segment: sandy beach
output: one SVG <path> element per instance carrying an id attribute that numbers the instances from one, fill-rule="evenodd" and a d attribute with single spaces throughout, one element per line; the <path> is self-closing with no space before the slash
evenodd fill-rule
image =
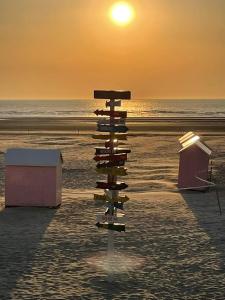
<path id="1" fill-rule="evenodd" d="M 0 0 L 0 257 L 0 300 L 225 300 L 225 50 L 225 0 L 179 1 L 161 0 L 142 1 L 116 0 L 63 1 L 45 0 Z"/>
<path id="2" fill-rule="evenodd" d="M 96 178 L 105 178 L 95 174 L 94 147 L 102 143 L 91 138 L 94 121 L 58 120 L 56 125 L 56 120 L 16 120 L 0 120 L 0 289 L 0 299 L 97 299 L 178 299 L 224 299 L 225 281 L 225 212 L 224 121 L 208 120 L 175 120 L 171 122 L 164 120 L 149 122 L 130 121 L 130 135 L 127 143 L 132 150 L 127 163 L 129 173 L 125 180 L 129 187 L 126 193 L 131 199 L 125 206 L 127 225 L 126 233 L 114 234 L 116 256 L 112 264 L 106 258 L 107 232 L 99 230 L 95 226 L 95 215 L 104 209 L 93 201 Z M 4 208 L 4 152 L 11 147 L 60 148 L 64 157 L 63 174 L 63 201 L 60 209 L 24 208 Z M 180 193 L 176 188 L 179 159 L 178 153 L 179 147 L 178 138 L 193 125 L 196 132 L 204 134 L 204 139 L 213 150 L 213 180 L 218 186 L 223 215 L 219 215 L 215 190 L 212 189 L 205 193 L 192 192 Z"/>
<path id="3" fill-rule="evenodd" d="M 30 133 L 49 131 L 59 133 L 60 131 L 70 133 L 73 135 L 82 131 L 84 133 L 95 133 L 97 117 L 25 117 L 17 117 L 15 118 L 4 118 L 0 119 L 0 131 L 2 134 L 16 132 L 17 134 Z M 221 117 L 216 118 L 210 117 L 205 117 L 201 118 L 195 117 L 151 117 L 130 117 L 126 120 L 129 127 L 129 134 L 137 132 L 145 133 L 149 131 L 154 132 L 164 131 L 169 132 L 169 131 L 176 132 L 185 132 L 189 130 L 197 130 L 206 133 L 213 132 L 224 133 L 225 129 L 225 118 Z"/>

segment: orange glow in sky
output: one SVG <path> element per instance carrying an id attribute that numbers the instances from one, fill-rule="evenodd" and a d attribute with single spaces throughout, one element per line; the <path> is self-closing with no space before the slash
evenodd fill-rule
<path id="1" fill-rule="evenodd" d="M 109 12 L 116 1 L 100 0 L 31 0 L 0 0 L 0 99 L 57 99 L 92 98 L 93 89 L 123 89 L 132 91 L 133 98 L 225 98 L 225 1 L 221 0 L 141 0 L 124 1 L 135 10 L 118 10 L 114 17 L 115 24 L 109 16 Z M 126 26 L 116 26 L 124 18 L 128 22 Z"/>

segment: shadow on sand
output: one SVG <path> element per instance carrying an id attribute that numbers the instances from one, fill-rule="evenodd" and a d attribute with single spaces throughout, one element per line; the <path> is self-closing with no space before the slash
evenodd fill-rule
<path id="1" fill-rule="evenodd" d="M 56 211 L 55 209 L 39 208 L 27 208 L 22 207 L 18 208 L 3 208 L 0 212 L 0 299 L 13 299 L 13 290 L 16 286 L 18 281 L 21 277 L 28 276 L 32 269 L 33 261 L 35 256 L 38 251 L 44 234 Z"/>
<path id="2" fill-rule="evenodd" d="M 225 269 L 225 186 L 221 186 L 217 188 L 219 197 L 219 201 L 221 206 L 222 215 L 220 215 L 220 210 L 217 197 L 215 188 L 210 189 L 210 191 L 204 192 L 193 192 L 189 191 L 181 194 L 183 198 L 191 210 L 199 226 L 199 231 L 204 231 L 207 235 L 205 250 L 210 252 L 210 249 L 214 249 L 219 256 L 220 265 L 220 269 L 224 271 Z"/>

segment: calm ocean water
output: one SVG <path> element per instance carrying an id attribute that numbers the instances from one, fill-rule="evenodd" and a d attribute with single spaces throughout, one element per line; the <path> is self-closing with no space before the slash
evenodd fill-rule
<path id="1" fill-rule="evenodd" d="M 128 100 L 123 102 L 121 109 L 127 110 L 130 117 L 209 117 L 225 117 L 225 100 Z M 61 100 L 53 101 L 55 100 L 37 101 L 39 100 L 31 101 L 19 101 L 5 100 L 0 102 L 0 118 L 13 117 L 94 117 L 93 111 L 96 109 L 100 109 L 104 108 L 105 100 Z"/>

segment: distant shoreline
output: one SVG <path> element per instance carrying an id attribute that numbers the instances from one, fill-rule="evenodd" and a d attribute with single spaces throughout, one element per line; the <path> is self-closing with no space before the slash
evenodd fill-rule
<path id="1" fill-rule="evenodd" d="M 30 134 L 42 131 L 63 131 L 61 132 L 67 131 L 73 133 L 95 132 L 97 117 L 25 117 L 16 117 L 14 118 L 0 118 L 0 133 L 3 134 L 4 132 L 11 133 L 30 133 Z M 164 117 L 154 117 L 150 118 L 142 117 L 129 117 L 127 120 L 127 125 L 129 129 L 128 133 L 131 134 L 137 132 L 141 132 L 145 133 L 154 131 L 185 132 L 191 130 L 199 130 L 203 132 L 225 132 L 225 118 L 215 118 L 205 117 L 201 118 L 197 117 L 176 117 L 172 118 Z"/>

